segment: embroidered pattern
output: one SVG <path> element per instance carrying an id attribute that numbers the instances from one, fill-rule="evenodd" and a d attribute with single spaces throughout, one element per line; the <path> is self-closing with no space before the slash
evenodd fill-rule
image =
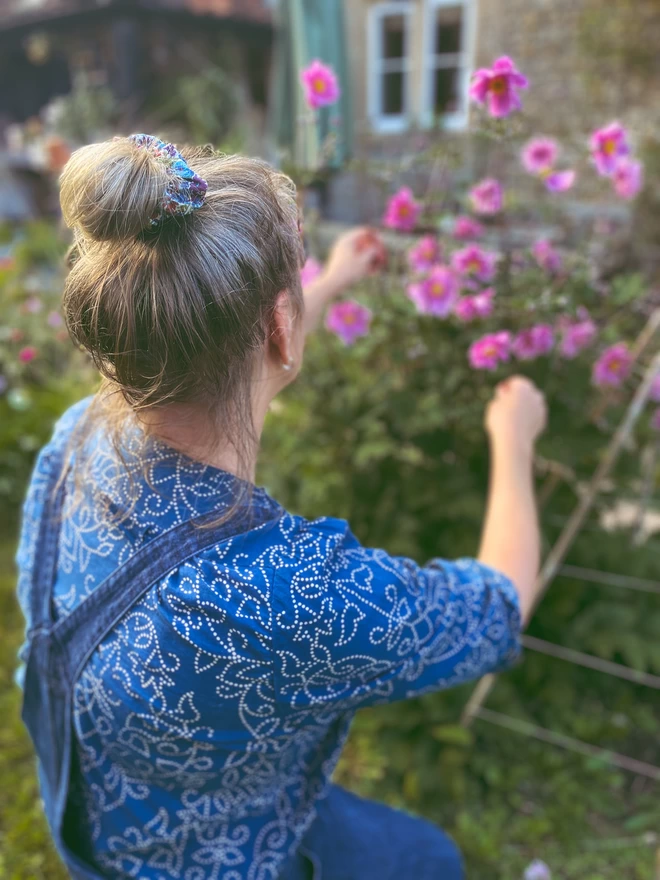
<path id="1" fill-rule="evenodd" d="M 283 512 L 281 518 L 198 554 L 149 590 L 95 650 L 74 690 L 74 724 L 79 771 L 71 783 L 80 816 L 80 838 L 96 863 L 115 877 L 159 880 L 275 880 L 289 851 L 302 839 L 338 759 L 354 710 L 360 707 L 448 687 L 510 663 L 517 656 L 520 621 L 516 592 L 505 578 L 469 559 L 451 563 L 436 560 L 423 568 L 408 560 L 361 547 L 344 522 L 326 518 L 310 522 Z M 58 615 L 68 615 L 112 571 L 152 538 L 190 517 L 225 508 L 230 477 L 153 443 L 146 454 L 138 439 L 126 449 L 126 468 L 119 466 L 106 442 L 99 438 L 90 459 L 92 479 L 84 481 L 84 497 L 63 521 L 55 595 Z M 37 548 L 34 544 L 49 461 L 48 446 L 39 458 L 27 500 L 19 556 L 19 599 L 28 617 L 27 583 Z M 103 512 L 107 503 L 118 510 L 126 507 L 128 471 L 139 481 L 140 495 L 129 516 L 109 523 Z M 60 420 L 52 444 L 64 443 L 83 409 L 81 403 Z M 142 456 L 148 455 L 149 482 L 142 478 Z"/>

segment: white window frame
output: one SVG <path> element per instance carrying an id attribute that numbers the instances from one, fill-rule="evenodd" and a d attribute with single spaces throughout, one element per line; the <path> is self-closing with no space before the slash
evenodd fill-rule
<path id="1" fill-rule="evenodd" d="M 428 128 L 434 125 L 434 88 L 435 72 L 438 66 L 435 51 L 436 28 L 435 19 L 437 10 L 443 7 L 461 6 L 463 10 L 463 45 L 461 53 L 447 57 L 459 63 L 454 66 L 459 67 L 458 99 L 459 107 L 455 112 L 444 115 L 441 121 L 444 128 L 448 130 L 459 131 L 467 128 L 469 119 L 469 87 L 474 65 L 476 38 L 477 0 L 424 0 L 424 35 L 421 122 L 423 126 Z"/>
<path id="2" fill-rule="evenodd" d="M 395 133 L 405 131 L 409 126 L 412 105 L 411 101 L 413 37 L 412 18 L 414 9 L 409 0 L 392 0 L 392 2 L 383 2 L 372 5 L 368 12 L 367 53 L 367 98 L 368 116 L 372 129 L 379 133 Z M 401 60 L 385 60 L 383 56 L 383 19 L 395 15 L 402 15 L 404 22 L 404 38 L 407 55 Z M 382 111 L 382 93 L 383 75 L 388 72 L 404 72 L 403 113 L 397 115 L 389 114 L 385 115 Z"/>

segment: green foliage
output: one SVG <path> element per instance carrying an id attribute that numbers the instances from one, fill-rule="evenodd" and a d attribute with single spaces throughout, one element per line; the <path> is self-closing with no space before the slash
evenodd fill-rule
<path id="1" fill-rule="evenodd" d="M 54 101 L 52 106 L 50 124 L 57 133 L 75 143 L 83 144 L 98 141 L 103 132 L 110 133 L 119 119 L 120 109 L 111 89 L 107 86 L 94 83 L 85 72 L 81 71 L 77 74 L 73 88 L 69 94 Z"/>
<path id="2" fill-rule="evenodd" d="M 0 379 L 2 390 L 0 397 L 0 517 L 12 519 L 21 500 L 36 451 L 46 442 L 52 432 L 53 424 L 66 408 L 85 394 L 95 385 L 96 378 L 86 358 L 72 347 L 59 312 L 62 280 L 62 261 L 65 245 L 51 224 L 37 223 L 17 232 L 6 229 L 0 235 L 10 241 L 11 255 L 0 270 L 0 301 L 2 305 L 2 322 L 0 326 Z M 28 349 L 34 349 L 32 361 L 24 363 L 20 358 Z"/>

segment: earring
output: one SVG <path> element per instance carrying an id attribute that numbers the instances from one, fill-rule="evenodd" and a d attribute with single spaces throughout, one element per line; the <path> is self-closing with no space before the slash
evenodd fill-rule
<path id="1" fill-rule="evenodd" d="M 292 370 L 294 365 L 294 361 L 290 357 L 287 363 L 282 363 L 282 369 L 288 372 Z"/>

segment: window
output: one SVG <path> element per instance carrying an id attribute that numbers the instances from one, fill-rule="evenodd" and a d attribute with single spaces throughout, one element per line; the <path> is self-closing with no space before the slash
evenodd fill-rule
<path id="1" fill-rule="evenodd" d="M 439 123 L 448 128 L 461 128 L 467 124 L 468 93 L 471 68 L 470 62 L 472 33 L 472 11 L 473 0 L 426 0 L 424 85 L 423 106 L 423 121 L 428 125 Z"/>
<path id="2" fill-rule="evenodd" d="M 402 130 L 406 127 L 409 110 L 410 48 L 410 29 L 411 5 L 405 0 L 397 0 L 397 2 L 380 3 L 370 8 L 368 43 L 368 104 L 370 121 L 376 130 L 384 132 L 393 132 Z"/>

